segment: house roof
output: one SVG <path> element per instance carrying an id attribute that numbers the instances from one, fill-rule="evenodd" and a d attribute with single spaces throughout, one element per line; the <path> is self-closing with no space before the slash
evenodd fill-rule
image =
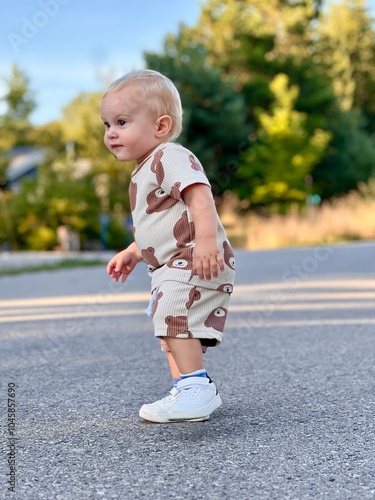
<path id="1" fill-rule="evenodd" d="M 45 160 L 47 148 L 18 147 L 6 153 L 6 156 L 12 158 L 6 173 L 7 180 L 10 184 L 14 183 L 34 170 L 40 164 Z"/>

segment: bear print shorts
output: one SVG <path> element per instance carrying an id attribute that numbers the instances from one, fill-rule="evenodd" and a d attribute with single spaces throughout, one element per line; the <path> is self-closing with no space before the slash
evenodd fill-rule
<path id="1" fill-rule="evenodd" d="M 230 284 L 223 288 L 228 291 L 223 291 L 195 286 L 183 282 L 171 281 L 163 281 L 153 292 L 152 318 L 156 337 L 199 338 L 203 347 L 214 346 L 222 341 L 223 333 L 228 311 L 229 298 L 233 288 Z M 167 350 L 166 343 L 162 340 L 162 349 Z"/>

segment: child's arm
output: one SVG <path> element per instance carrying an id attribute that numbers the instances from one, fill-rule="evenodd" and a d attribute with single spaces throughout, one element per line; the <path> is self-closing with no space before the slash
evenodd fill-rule
<path id="1" fill-rule="evenodd" d="M 121 283 L 124 283 L 129 275 L 138 263 L 142 261 L 143 258 L 138 249 L 134 241 L 124 250 L 115 255 L 109 262 L 107 266 L 107 273 L 117 282 L 122 275 Z"/>
<path id="2" fill-rule="evenodd" d="M 200 279 L 209 279 L 218 277 L 218 270 L 224 271 L 224 261 L 217 242 L 217 215 L 215 206 L 210 187 L 204 184 L 194 184 L 184 189 L 182 195 L 185 203 L 189 206 L 195 228 L 195 244 L 193 265 Z"/>

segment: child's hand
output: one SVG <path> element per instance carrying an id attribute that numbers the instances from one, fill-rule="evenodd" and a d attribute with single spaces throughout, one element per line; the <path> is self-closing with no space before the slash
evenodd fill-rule
<path id="1" fill-rule="evenodd" d="M 195 228 L 195 243 L 193 263 L 194 268 L 200 279 L 210 280 L 218 277 L 219 269 L 224 272 L 224 261 L 217 243 L 217 214 L 210 187 L 204 184 L 198 183 L 189 186 L 183 190 L 182 195 L 184 201 L 190 209 L 191 214 Z"/>
<path id="2" fill-rule="evenodd" d="M 196 240 L 194 251 L 193 265 L 200 279 L 212 280 L 210 278 L 217 278 L 219 270 L 224 272 L 224 260 L 217 244 L 216 238 L 207 238 L 205 239 Z"/>
<path id="3" fill-rule="evenodd" d="M 107 266 L 107 273 L 117 282 L 122 275 L 121 282 L 124 283 L 132 271 L 140 260 L 140 258 L 134 253 L 130 249 L 125 249 L 114 256 L 109 262 Z"/>

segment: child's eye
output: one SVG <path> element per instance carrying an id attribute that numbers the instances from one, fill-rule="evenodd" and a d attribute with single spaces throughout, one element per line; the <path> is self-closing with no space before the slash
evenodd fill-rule
<path id="1" fill-rule="evenodd" d="M 126 121 L 122 119 L 119 119 L 118 121 L 118 125 L 123 126 L 126 124 Z"/>
<path id="2" fill-rule="evenodd" d="M 107 130 L 109 127 L 109 123 L 107 122 L 103 122 L 104 125 Z"/>

